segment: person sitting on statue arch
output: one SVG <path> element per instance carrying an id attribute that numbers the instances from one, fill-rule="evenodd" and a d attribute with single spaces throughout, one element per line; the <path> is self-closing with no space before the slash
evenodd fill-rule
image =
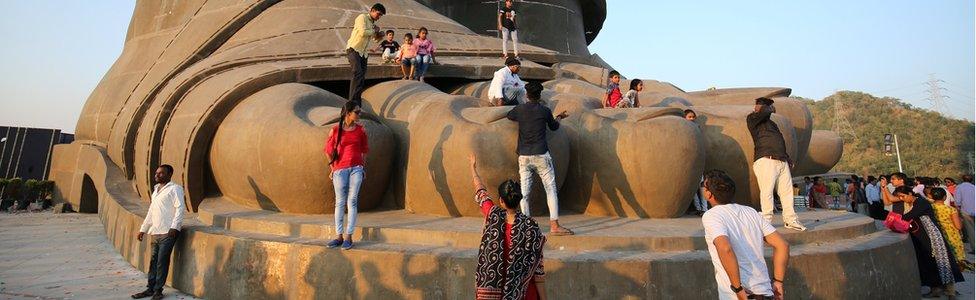
<path id="1" fill-rule="evenodd" d="M 488 95 L 491 106 L 507 106 L 520 104 L 526 102 L 526 92 L 524 83 L 518 76 L 521 66 L 521 62 L 513 57 L 507 59 L 504 67 L 495 72 L 492 80 L 489 86 Z"/>

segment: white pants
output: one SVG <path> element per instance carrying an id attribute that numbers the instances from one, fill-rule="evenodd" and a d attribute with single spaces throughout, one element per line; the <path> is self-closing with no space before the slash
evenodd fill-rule
<path id="1" fill-rule="evenodd" d="M 391 61 L 396 59 L 396 58 L 398 55 L 399 51 L 393 52 L 391 52 L 388 48 L 384 48 L 384 50 L 382 54 L 382 59 Z"/>
<path id="2" fill-rule="evenodd" d="M 547 195 L 547 200 L 550 216 L 550 220 L 558 220 L 558 200 L 555 173 L 550 154 L 548 152 L 541 155 L 520 155 L 518 159 L 521 184 L 521 190 L 523 197 L 520 203 L 522 213 L 527 216 L 531 216 L 530 212 L 529 199 L 533 183 L 533 173 L 539 175 Z"/>
<path id="3" fill-rule="evenodd" d="M 792 223 L 797 221 L 793 199 L 792 178 L 788 164 L 782 161 L 766 158 L 760 158 L 753 163 L 753 170 L 756 176 L 760 193 L 762 215 L 768 222 L 772 219 L 774 208 L 774 200 L 773 191 L 777 190 L 782 206 L 784 223 Z"/>
<path id="4" fill-rule="evenodd" d="M 503 54 L 508 54 L 508 41 L 510 37 L 513 43 L 513 47 L 515 56 L 519 56 L 518 41 L 518 30 L 508 31 L 510 30 L 502 26 L 502 40 Z"/>

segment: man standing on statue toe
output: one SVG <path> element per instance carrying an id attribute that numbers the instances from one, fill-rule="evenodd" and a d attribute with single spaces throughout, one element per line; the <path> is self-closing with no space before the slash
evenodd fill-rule
<path id="1" fill-rule="evenodd" d="M 786 151 L 785 141 L 778 127 L 771 119 L 771 115 L 776 112 L 773 100 L 765 97 L 755 99 L 754 112 L 747 115 L 747 125 L 754 142 L 755 159 L 753 163 L 753 170 L 757 179 L 760 194 L 762 217 L 771 222 L 774 211 L 774 201 L 773 192 L 777 191 L 782 204 L 784 227 L 804 232 L 806 228 L 799 221 L 794 208 L 791 170 L 792 162 Z"/>
<path id="2" fill-rule="evenodd" d="M 541 179 L 546 194 L 550 217 L 550 235 L 573 235 L 572 231 L 560 225 L 558 221 L 558 199 L 554 165 L 548 148 L 546 136 L 549 130 L 556 131 L 559 127 L 559 121 L 567 117 L 567 113 L 564 111 L 554 117 L 551 110 L 540 102 L 543 86 L 536 82 L 531 82 L 525 85 L 527 102 L 516 106 L 508 113 L 507 118 L 518 123 L 519 130 L 517 150 L 522 193 L 523 197 L 520 204 L 522 213 L 531 217 L 529 201 L 533 183 L 533 175 L 538 174 Z"/>

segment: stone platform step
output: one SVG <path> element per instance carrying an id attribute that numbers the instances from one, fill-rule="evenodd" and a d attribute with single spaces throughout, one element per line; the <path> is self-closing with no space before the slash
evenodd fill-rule
<path id="1" fill-rule="evenodd" d="M 577 251 L 620 251 L 663 252 L 705 250 L 704 232 L 698 217 L 689 217 L 674 219 L 639 219 L 567 215 L 561 217 L 561 223 L 577 232 L 575 236 L 549 236 L 546 249 Z M 415 214 L 400 210 L 359 213 L 355 235 L 357 241 L 386 244 L 449 247 L 461 249 L 478 249 L 484 219 L 469 217 L 456 218 Z M 280 213 L 247 208 L 219 198 L 205 200 L 200 206 L 198 217 L 202 224 L 235 233 L 259 234 L 308 240 L 328 241 L 334 236 L 333 215 L 308 215 Z M 782 228 L 781 220 L 773 220 L 779 231 L 792 244 L 818 244 L 860 237 L 878 231 L 873 219 L 845 212 L 824 210 L 800 213 L 800 219 L 808 229 L 805 233 Z M 544 231 L 548 230 L 547 217 L 536 218 Z"/>
<path id="2" fill-rule="evenodd" d="M 475 292 L 476 243 L 480 236 L 480 218 L 441 218 L 394 211 L 361 214 L 367 237 L 349 251 L 325 248 L 332 216 L 287 215 L 222 206 L 219 202 L 206 202 L 200 213 L 187 215 L 172 260 L 168 285 L 201 298 L 220 299 L 472 299 Z M 717 299 L 713 268 L 703 247 L 693 247 L 702 239 L 698 219 L 648 220 L 567 216 L 562 220 L 580 234 L 572 237 L 552 237 L 545 253 L 546 291 L 550 299 Z M 805 212 L 801 217 L 810 230 L 804 233 L 784 232 L 794 241 L 785 283 L 788 299 L 917 299 L 919 282 L 912 244 L 907 235 L 875 230 L 872 220 L 840 212 Z M 150 241 L 135 240 L 150 203 L 140 200 L 122 172 L 109 166 L 106 178 L 92 178 L 98 191 L 98 211 L 108 240 L 130 264 L 147 272 L 151 255 Z M 684 239 L 686 251 L 650 251 L 656 247 L 668 249 L 667 238 Z M 103 151 L 92 157 L 107 159 Z M 601 235 L 608 243 L 599 245 Z M 870 233 L 856 235 L 859 230 Z"/>
<path id="3" fill-rule="evenodd" d="M 191 227 L 184 239 L 192 244 L 184 246 L 179 258 L 181 262 L 194 266 L 177 277 L 178 283 L 194 294 L 210 298 L 326 298 L 330 295 L 358 295 L 351 298 L 418 299 L 470 299 L 473 295 L 474 270 L 477 262 L 477 249 L 465 247 L 389 243 L 372 240 L 359 241 L 352 250 L 329 249 L 325 245 L 328 240 L 228 230 L 202 224 Z M 712 265 L 707 250 L 657 252 L 611 248 L 587 251 L 549 249 L 545 251 L 546 287 L 550 297 L 562 299 L 613 299 L 630 298 L 653 299 L 712 299 L 717 297 Z M 902 281 L 896 276 L 884 276 L 876 272 L 897 272 L 911 277 L 915 273 L 910 264 L 894 263 L 912 255 L 904 236 L 885 231 L 879 231 L 865 235 L 826 242 L 792 245 L 790 267 L 785 285 L 792 299 L 868 299 L 884 294 L 874 289 L 848 289 L 849 281 L 871 286 L 896 286 Z M 195 284 L 197 278 L 207 278 L 208 285 Z M 766 260 L 771 264 L 771 251 L 767 249 Z M 216 269 L 203 269 L 214 265 Z"/>

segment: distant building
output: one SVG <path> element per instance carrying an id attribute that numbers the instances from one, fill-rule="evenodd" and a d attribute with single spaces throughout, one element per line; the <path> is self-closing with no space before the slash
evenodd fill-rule
<path id="1" fill-rule="evenodd" d="M 48 179 L 53 145 L 71 143 L 74 139 L 74 134 L 62 133 L 60 129 L 50 129 L 0 126 L 0 178 L 13 178 L 18 177 L 26 180 L 31 179 L 44 180 Z"/>

